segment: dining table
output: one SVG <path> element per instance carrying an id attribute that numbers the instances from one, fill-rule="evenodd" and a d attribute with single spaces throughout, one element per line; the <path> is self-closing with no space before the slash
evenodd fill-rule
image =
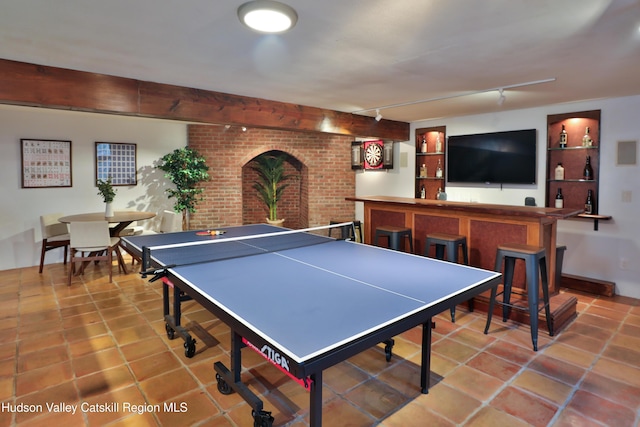
<path id="1" fill-rule="evenodd" d="M 116 225 L 110 226 L 110 233 L 112 237 L 120 237 L 120 235 L 132 222 L 150 219 L 156 216 L 156 212 L 140 211 L 114 211 L 114 216 L 106 217 L 104 211 L 100 212 L 84 213 L 68 215 L 62 217 L 57 220 L 63 223 L 95 221 L 99 221 L 103 220 Z"/>
<path id="2" fill-rule="evenodd" d="M 63 216 L 58 219 L 59 222 L 68 224 L 72 222 L 106 221 L 110 224 L 116 224 L 110 227 L 110 233 L 111 237 L 121 237 L 121 234 L 132 222 L 150 219 L 156 216 L 156 212 L 142 211 L 114 211 L 112 216 L 107 217 L 104 211 L 100 212 L 82 213 Z M 119 267 L 127 274 L 127 270 L 120 254 L 118 258 Z"/>

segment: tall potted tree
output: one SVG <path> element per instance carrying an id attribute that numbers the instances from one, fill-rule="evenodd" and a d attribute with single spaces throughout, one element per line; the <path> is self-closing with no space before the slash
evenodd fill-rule
<path id="1" fill-rule="evenodd" d="M 197 186 L 200 183 L 209 179 L 208 169 L 210 168 L 206 165 L 206 159 L 195 150 L 185 146 L 163 156 L 156 167 L 165 172 L 165 177 L 169 179 L 175 186 L 166 190 L 170 198 L 175 198 L 174 211 L 183 213 L 183 228 L 189 230 L 189 214 L 195 212 L 197 203 L 202 200 L 201 194 L 205 191 Z"/>
<path id="2" fill-rule="evenodd" d="M 263 154 L 255 159 L 251 167 L 258 175 L 258 180 L 254 181 L 253 187 L 257 192 L 260 199 L 264 204 L 268 213 L 267 222 L 271 224 L 280 225 L 284 224 L 284 219 L 279 219 L 277 215 L 277 206 L 284 190 L 289 184 L 285 182 L 292 176 L 285 174 L 285 163 L 287 158 L 286 154 L 279 155 L 267 154 Z"/>

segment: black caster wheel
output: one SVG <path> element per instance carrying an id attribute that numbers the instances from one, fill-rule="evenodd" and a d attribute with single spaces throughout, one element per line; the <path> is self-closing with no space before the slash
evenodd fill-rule
<path id="1" fill-rule="evenodd" d="M 392 357 L 392 353 L 393 347 L 395 343 L 393 339 L 389 340 L 384 342 L 386 344 L 384 349 L 385 351 L 385 358 L 388 363 L 390 361 Z"/>
<path id="2" fill-rule="evenodd" d="M 185 356 L 188 358 L 193 358 L 196 352 L 196 345 L 195 340 L 190 340 L 184 343 L 185 351 Z"/>
<path id="3" fill-rule="evenodd" d="M 167 323 L 165 324 L 165 328 L 167 335 L 167 337 L 171 340 L 173 340 L 175 337 L 175 332 L 173 328 Z"/>
<path id="4" fill-rule="evenodd" d="M 271 412 L 263 411 L 257 412 L 254 410 L 252 410 L 252 415 L 254 419 L 254 427 L 272 427 L 274 420 L 275 419 L 271 416 Z"/>
<path id="5" fill-rule="evenodd" d="M 233 390 L 223 378 L 217 373 L 216 372 L 217 387 L 219 392 L 224 395 L 228 395 L 233 393 Z"/>

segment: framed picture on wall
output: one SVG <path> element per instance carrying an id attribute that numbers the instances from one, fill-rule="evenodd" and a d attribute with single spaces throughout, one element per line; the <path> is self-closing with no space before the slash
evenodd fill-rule
<path id="1" fill-rule="evenodd" d="M 72 162 L 71 141 L 59 140 L 21 139 L 22 184 L 22 188 L 70 187 L 72 187 Z"/>
<path id="2" fill-rule="evenodd" d="M 105 181 L 110 178 L 113 186 L 124 186 L 137 185 L 137 167 L 136 144 L 130 143 L 95 142 L 96 166 L 96 181 L 99 180 Z"/>

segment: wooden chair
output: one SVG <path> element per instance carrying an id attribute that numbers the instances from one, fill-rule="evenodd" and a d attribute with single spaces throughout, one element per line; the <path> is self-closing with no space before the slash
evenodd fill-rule
<path id="1" fill-rule="evenodd" d="M 43 273 L 43 269 L 45 254 L 49 250 L 57 248 L 64 248 L 64 263 L 66 266 L 68 249 L 70 242 L 70 237 L 67 225 L 58 221 L 58 219 L 64 215 L 60 213 L 53 213 L 40 216 L 41 229 L 42 233 L 42 245 L 39 269 L 39 273 Z"/>
<path id="2" fill-rule="evenodd" d="M 118 261 L 119 266 L 126 273 L 126 269 L 119 246 L 120 238 L 110 236 L 108 223 L 105 221 L 87 221 L 83 222 L 72 222 L 69 224 L 70 234 L 70 251 L 71 255 L 69 272 L 68 277 L 68 285 L 71 285 L 71 280 L 72 276 L 75 272 L 75 262 L 81 262 L 79 274 L 82 274 L 87 263 L 91 261 L 106 261 L 109 272 L 109 282 L 112 283 L 112 255 L 115 251 Z"/>

